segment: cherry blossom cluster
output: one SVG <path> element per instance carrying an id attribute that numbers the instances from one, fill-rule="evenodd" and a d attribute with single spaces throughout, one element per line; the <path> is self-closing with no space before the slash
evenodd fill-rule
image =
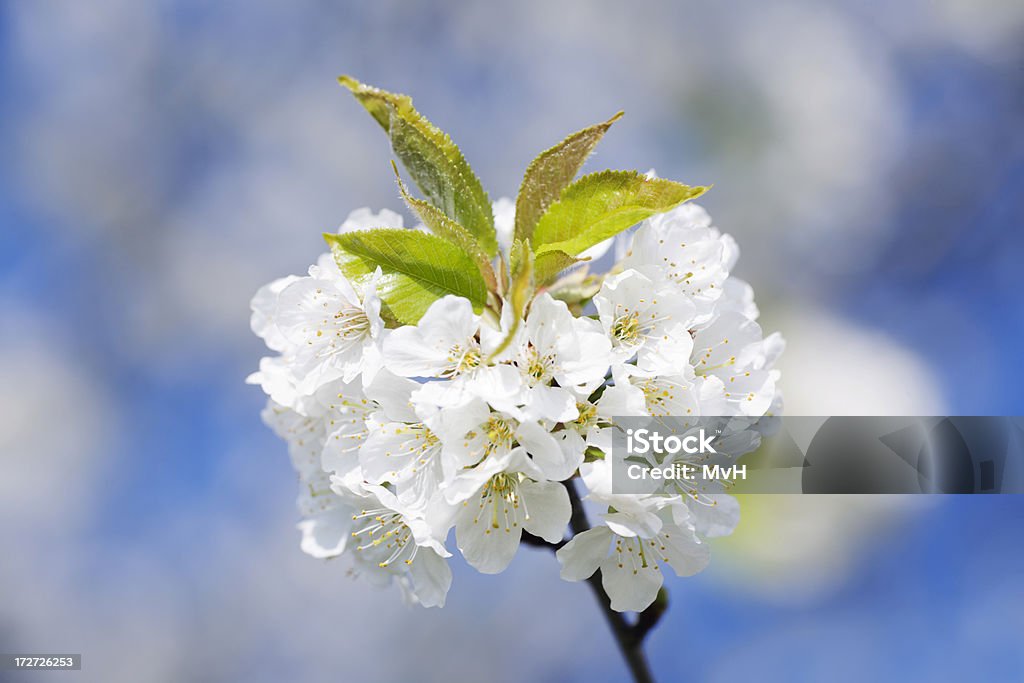
<path id="1" fill-rule="evenodd" d="M 511 564 L 525 533 L 555 545 L 563 579 L 584 581 L 598 571 L 615 610 L 643 610 L 656 598 L 666 568 L 683 577 L 701 571 L 709 561 L 708 538 L 729 534 L 739 520 L 739 504 L 727 493 L 623 494 L 612 491 L 609 452 L 616 416 L 718 416 L 757 417 L 779 411 L 778 371 L 772 368 L 784 345 L 778 333 L 763 337 L 750 286 L 729 274 L 739 254 L 734 240 L 714 227 L 706 211 L 690 202 L 645 220 L 639 227 L 592 248 L 585 256 L 615 263 L 602 275 L 580 266 L 534 295 L 521 320 L 514 320 L 513 307 L 501 300 L 499 317 L 477 315 L 469 300 L 452 294 L 435 300 L 416 325 L 385 325 L 377 285 L 380 271 L 356 284 L 345 277 L 330 254 L 323 254 L 305 275 L 282 278 L 259 289 L 252 302 L 252 329 L 276 355 L 262 359 L 251 379 L 269 396 L 262 418 L 286 443 L 300 482 L 301 549 L 316 558 L 347 557 L 353 572 L 377 584 L 397 584 L 407 599 L 425 606 L 443 606 L 453 576 L 448 562 L 456 548 L 468 564 L 483 573 L 499 573 Z M 354 211 L 340 231 L 404 226 L 398 213 Z M 568 531 L 572 507 L 567 486 L 578 486 L 595 526 L 570 537 Z M 507 254 L 515 206 L 503 199 L 493 206 L 502 253 Z"/>

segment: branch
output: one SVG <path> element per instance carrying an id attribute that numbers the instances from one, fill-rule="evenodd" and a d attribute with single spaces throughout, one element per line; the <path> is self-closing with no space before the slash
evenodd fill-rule
<path id="1" fill-rule="evenodd" d="M 549 542 L 544 539 L 524 530 L 522 533 L 521 542 L 530 546 L 549 549 L 553 552 L 558 550 L 568 542 L 564 540 L 554 543 Z"/>
<path id="2" fill-rule="evenodd" d="M 636 638 L 643 641 L 651 630 L 655 627 L 669 607 L 669 601 L 668 592 L 663 586 L 659 590 L 654 602 L 646 609 L 638 614 L 637 620 L 633 627 L 633 631 Z"/>
<path id="3" fill-rule="evenodd" d="M 609 597 L 604 589 L 598 569 L 587 581 L 594 593 L 636 683 L 655 683 L 643 647 L 644 638 L 660 617 L 660 612 L 651 619 L 644 621 L 644 616 L 650 608 L 640 615 L 635 625 L 630 625 L 623 614 L 612 609 Z M 575 535 L 591 528 L 574 482 L 570 480 L 565 483 L 572 507 L 570 527 Z M 664 604 L 667 606 L 667 592 Z"/>
<path id="4" fill-rule="evenodd" d="M 630 624 L 625 615 L 612 609 L 609 597 L 604 589 L 598 569 L 587 581 L 595 595 L 636 683 L 655 683 L 642 647 L 649 632 L 657 625 L 669 604 L 667 589 L 661 588 L 654 602 L 645 610 L 639 613 L 635 622 Z M 570 521 L 570 527 L 574 536 L 591 528 L 581 499 L 575 486 L 574 479 L 564 482 L 570 499 L 572 511 Z M 569 540 L 551 543 L 524 530 L 522 534 L 522 542 L 531 546 L 556 551 L 565 545 Z"/>

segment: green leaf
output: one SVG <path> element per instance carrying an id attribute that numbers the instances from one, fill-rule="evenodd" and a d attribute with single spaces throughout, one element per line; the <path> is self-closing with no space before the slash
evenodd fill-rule
<path id="1" fill-rule="evenodd" d="M 529 241 L 515 240 L 511 248 L 511 254 L 513 265 L 511 276 L 510 299 L 517 318 L 521 318 L 535 290 L 534 261 Z"/>
<path id="2" fill-rule="evenodd" d="M 559 250 L 550 250 L 537 255 L 535 263 L 535 279 L 538 287 L 543 287 L 554 281 L 559 273 L 569 267 L 588 260 L 577 258 Z"/>
<path id="3" fill-rule="evenodd" d="M 458 246 L 470 256 L 474 261 L 489 290 L 497 291 L 497 280 L 489 258 L 477 240 L 463 227 L 449 218 L 434 206 L 424 201 L 411 196 L 398 174 L 397 167 L 392 163 L 401 195 L 412 211 L 419 216 L 429 230 L 435 234 Z"/>
<path id="4" fill-rule="evenodd" d="M 556 203 L 552 204 L 540 220 L 534 234 L 536 255 L 558 250 L 574 256 L 653 215 L 667 211 L 704 193 L 708 187 L 692 187 L 664 179 L 650 179 L 635 171 L 609 171 L 587 175 L 565 189 Z"/>
<path id="5" fill-rule="evenodd" d="M 390 133 L 391 108 L 401 106 L 412 106 L 411 97 L 404 95 L 392 93 L 361 83 L 357 80 L 347 75 L 343 75 L 337 78 L 341 85 L 351 91 L 356 98 L 383 128 L 386 132 Z"/>
<path id="6" fill-rule="evenodd" d="M 479 180 L 457 147 L 447 135 L 427 120 L 414 108 L 410 97 L 385 91 L 363 84 L 348 76 L 341 76 L 338 81 L 351 92 L 388 134 L 394 152 L 431 205 L 462 226 L 479 241 L 486 253 L 492 257 L 498 250 L 491 203 Z"/>
<path id="7" fill-rule="evenodd" d="M 543 152 L 531 162 L 526 171 L 516 200 L 515 223 L 515 239 L 526 240 L 532 239 L 535 227 L 547 208 L 558 199 L 563 189 L 571 183 L 587 158 L 610 127 L 624 114 L 620 111 L 605 122 L 584 129 L 572 134 L 556 145 Z"/>
<path id="8" fill-rule="evenodd" d="M 434 301 L 450 293 L 467 298 L 479 313 L 487 299 L 487 287 L 472 258 L 457 246 L 439 237 L 415 230 L 395 229 L 374 229 L 338 234 L 324 235 L 342 272 L 351 279 L 360 282 L 371 276 L 379 266 L 383 274 L 377 285 L 380 297 L 393 319 L 403 324 L 415 324 Z"/>

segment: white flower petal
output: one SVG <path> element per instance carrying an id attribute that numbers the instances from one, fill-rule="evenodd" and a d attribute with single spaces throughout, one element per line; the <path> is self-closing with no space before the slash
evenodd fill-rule
<path id="1" fill-rule="evenodd" d="M 638 416 L 647 415 L 645 398 L 642 390 L 626 381 L 618 382 L 615 385 L 607 388 L 597 402 L 598 412 L 602 417 L 611 418 L 629 416 Z"/>
<path id="2" fill-rule="evenodd" d="M 376 427 L 368 436 L 358 449 L 358 458 L 365 478 L 369 483 L 378 484 L 387 481 L 395 483 L 412 475 L 406 472 L 419 456 L 422 442 L 420 436 L 421 430 L 414 430 L 404 423 L 386 423 Z"/>
<path id="3" fill-rule="evenodd" d="M 652 563 L 643 564 L 634 547 L 632 552 L 626 550 L 626 545 L 635 546 L 636 540 L 629 543 L 623 542 L 623 551 L 619 553 L 614 552 L 601 563 L 602 584 L 610 599 L 612 609 L 619 611 L 642 611 L 653 603 L 663 582 L 662 572 Z"/>
<path id="4" fill-rule="evenodd" d="M 625 537 L 632 537 L 637 536 L 648 537 L 657 533 L 662 528 L 662 521 L 654 511 L 636 508 L 629 513 L 619 512 L 606 514 L 603 519 L 609 528 L 618 535 Z"/>
<path id="5" fill-rule="evenodd" d="M 453 504 L 463 503 L 478 493 L 492 476 L 505 470 L 512 458 L 511 452 L 500 457 L 489 457 L 476 467 L 459 470 L 456 476 L 451 476 L 446 472 L 447 484 L 443 490 L 444 497 L 448 503 Z"/>
<path id="6" fill-rule="evenodd" d="M 562 540 L 571 515 L 571 504 L 564 485 L 554 482 L 537 482 L 525 480 L 518 485 L 525 509 L 524 525 L 527 531 L 552 543 Z"/>
<path id="7" fill-rule="evenodd" d="M 456 535 L 457 545 L 468 563 L 482 573 L 489 574 L 500 573 L 510 564 L 518 548 L 521 538 L 521 526 L 506 525 L 506 519 L 512 514 L 511 505 L 503 506 L 498 503 L 498 513 L 494 513 L 493 506 L 488 505 L 485 510 L 481 498 L 473 498 L 466 502 L 456 521 Z"/>
<path id="8" fill-rule="evenodd" d="M 288 340 L 278 329 L 276 319 L 278 298 L 281 291 L 300 278 L 296 276 L 288 276 L 273 281 L 260 288 L 254 296 L 250 304 L 252 312 L 250 323 L 251 328 L 254 333 L 265 341 L 266 345 L 273 351 L 284 352 L 289 346 Z"/>
<path id="9" fill-rule="evenodd" d="M 556 556 L 561 565 L 561 578 L 570 581 L 579 581 L 589 578 L 600 566 L 603 561 L 608 557 L 610 545 L 613 535 L 606 527 L 600 526 L 577 534 L 564 546 L 557 551 Z"/>
<path id="10" fill-rule="evenodd" d="M 509 412 L 515 412 L 522 401 L 522 378 L 519 372 L 513 367 L 509 365 L 500 365 L 480 368 L 469 377 L 465 383 L 466 388 L 473 394 L 485 400 L 498 410 Z"/>
<path id="11" fill-rule="evenodd" d="M 452 581 L 452 573 L 448 562 L 430 549 L 421 548 L 409 568 L 409 575 L 412 581 L 412 589 L 419 603 L 426 607 L 443 607 Z"/>
<path id="12" fill-rule="evenodd" d="M 515 202 L 509 198 L 503 197 L 493 202 L 492 207 L 494 219 L 494 225 L 499 245 L 503 252 L 507 255 L 510 251 L 514 232 L 515 210 Z"/>
<path id="13" fill-rule="evenodd" d="M 425 343 L 419 329 L 407 326 L 392 330 L 384 342 L 384 364 L 387 369 L 402 377 L 430 377 L 439 376 L 449 365 L 447 349 L 430 346 Z"/>
<path id="14" fill-rule="evenodd" d="M 660 535 L 655 540 L 660 543 L 657 549 L 672 568 L 677 575 L 681 577 L 691 576 L 703 570 L 708 565 L 710 557 L 710 549 L 707 543 L 701 542 L 693 531 L 686 528 L 666 527 Z"/>
<path id="15" fill-rule="evenodd" d="M 366 396 L 379 404 L 390 420 L 406 422 L 419 422 L 411 401 L 412 392 L 420 388 L 420 384 L 412 380 L 397 375 L 387 370 L 382 370 L 375 376 L 373 380 L 365 389 Z"/>
<path id="16" fill-rule="evenodd" d="M 525 404 L 522 414 L 525 420 L 547 420 L 553 422 L 568 422 L 576 419 L 579 415 L 574 395 L 567 390 L 560 387 L 544 386 L 539 385 L 528 389 L 525 393 Z"/>
<path id="17" fill-rule="evenodd" d="M 449 346 L 460 343 L 476 334 L 479 324 L 479 317 L 473 313 L 472 305 L 468 299 L 452 295 L 447 295 L 431 304 L 416 326 L 421 330 L 425 341 L 432 345 L 440 344 Z"/>
<path id="18" fill-rule="evenodd" d="M 702 536 L 710 538 L 725 536 L 731 534 L 740 521 L 740 507 L 738 501 L 733 497 L 726 494 L 708 494 L 697 501 L 690 499 L 685 500 L 690 514 L 690 520 L 695 526 L 698 533 Z"/>
<path id="19" fill-rule="evenodd" d="M 548 431 L 537 423 L 532 421 L 521 422 L 516 430 L 516 438 L 530 456 L 533 463 L 543 478 L 558 481 L 569 478 L 579 464 L 568 460 L 556 441 Z"/>
<path id="20" fill-rule="evenodd" d="M 375 214 L 370 208 L 363 207 L 352 211 L 339 228 L 338 233 L 344 233 L 359 230 L 384 227 L 399 228 L 404 228 L 404 218 L 399 214 L 386 208 Z"/>
<path id="21" fill-rule="evenodd" d="M 301 550 L 315 558 L 322 559 L 338 556 L 344 551 L 350 535 L 351 525 L 351 511 L 344 507 L 339 507 L 302 521 L 297 525 L 302 533 Z"/>

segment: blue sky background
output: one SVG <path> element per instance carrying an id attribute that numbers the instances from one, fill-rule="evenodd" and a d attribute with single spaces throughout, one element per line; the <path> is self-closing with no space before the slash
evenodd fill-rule
<path id="1" fill-rule="evenodd" d="M 82 651 L 84 680 L 326 680 L 620 680 L 625 673 L 585 586 L 560 583 L 554 558 L 526 548 L 506 575 L 485 578 L 459 565 L 445 611 L 408 610 L 394 593 L 369 590 L 338 566 L 305 558 L 297 549 L 294 479 L 282 444 L 258 421 L 262 395 L 241 382 L 263 352 L 248 328 L 248 298 L 263 281 L 304 270 L 324 248 L 319 237 L 360 206 L 400 210 L 383 135 L 333 80 L 341 72 L 413 96 L 421 110 L 456 139 L 494 197 L 512 195 L 531 156 L 569 132 L 626 109 L 590 166 L 636 168 L 691 183 L 715 183 L 703 204 L 742 247 L 739 274 L 755 284 L 765 329 L 780 329 L 789 341 L 783 384 L 791 414 L 1024 414 L 1024 317 L 1018 280 L 1024 249 L 1024 8 L 999 0 L 886 3 L 650 3 L 638 8 L 612 3 L 406 4 L 130 2 L 7 4 L 0 11 L 0 381 L 0 576 L 0 651 Z M 979 499 L 819 498 L 747 501 L 738 535 L 720 543 L 710 569 L 694 579 L 669 581 L 674 608 L 649 641 L 652 661 L 665 680 L 730 680 L 754 676 L 785 680 L 1019 679 L 1024 677 L 1023 500 L 1007 496 Z"/>

